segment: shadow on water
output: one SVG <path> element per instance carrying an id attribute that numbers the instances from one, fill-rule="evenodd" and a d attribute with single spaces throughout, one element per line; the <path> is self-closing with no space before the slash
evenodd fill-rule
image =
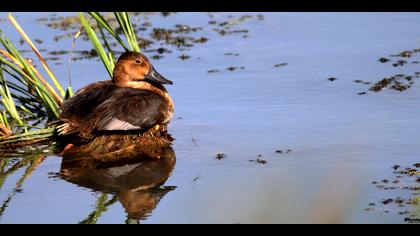
<path id="1" fill-rule="evenodd" d="M 70 154 L 64 154 L 59 175 L 63 179 L 79 186 L 91 189 L 96 192 L 102 193 L 98 199 L 96 207 L 88 217 L 79 223 L 95 223 L 101 214 L 107 210 L 107 207 L 119 201 L 125 209 L 127 216 L 126 223 L 138 223 L 142 220 L 145 220 L 157 206 L 160 200 L 169 192 L 175 189 L 175 186 L 162 186 L 171 174 L 176 162 L 175 152 L 170 145 L 156 146 L 156 147 L 137 145 L 133 146 L 129 145 L 129 150 L 124 149 L 113 156 L 113 160 L 103 161 L 97 155 L 83 154 L 84 155 Z M 108 195 L 112 198 L 108 201 Z"/>

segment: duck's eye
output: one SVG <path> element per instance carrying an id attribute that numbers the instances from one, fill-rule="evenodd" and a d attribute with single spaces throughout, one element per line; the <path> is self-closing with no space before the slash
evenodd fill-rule
<path id="1" fill-rule="evenodd" d="M 135 61 L 136 64 L 141 64 L 142 62 L 142 61 L 138 59 L 136 60 Z"/>

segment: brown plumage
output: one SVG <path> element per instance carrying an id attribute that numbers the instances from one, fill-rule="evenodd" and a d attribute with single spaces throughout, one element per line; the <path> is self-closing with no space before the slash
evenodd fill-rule
<path id="1" fill-rule="evenodd" d="M 70 139 L 70 143 L 78 144 L 95 143 L 99 145 L 102 143 L 107 145 L 114 140 L 127 139 L 126 135 L 131 136 L 130 140 L 135 139 L 139 142 L 150 143 L 167 143 L 172 140 L 166 132 L 166 128 L 173 115 L 173 103 L 167 91 L 161 84 L 172 84 L 172 82 L 166 79 L 155 70 L 149 61 L 144 55 L 134 52 L 125 52 L 119 58 L 114 69 L 112 81 L 100 81 L 89 85 L 81 89 L 72 97 L 64 102 L 59 120 L 55 122 L 60 136 Z"/>

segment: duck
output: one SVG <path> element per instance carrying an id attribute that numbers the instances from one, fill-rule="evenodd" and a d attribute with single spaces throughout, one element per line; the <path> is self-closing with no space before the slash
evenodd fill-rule
<path id="1" fill-rule="evenodd" d="M 115 143 L 116 140 L 122 141 L 135 140 L 145 143 L 152 143 L 156 142 L 165 143 L 172 141 L 167 132 L 167 127 L 173 116 L 174 106 L 172 99 L 163 84 L 173 85 L 172 81 L 159 74 L 146 56 L 138 52 L 128 51 L 121 54 L 116 63 L 113 72 L 112 79 L 92 83 L 80 89 L 71 97 L 62 104 L 60 117 L 54 123 L 57 129 L 58 136 L 66 140 L 68 144 L 65 149 L 69 149 L 74 146 L 94 143 L 95 145 Z"/>

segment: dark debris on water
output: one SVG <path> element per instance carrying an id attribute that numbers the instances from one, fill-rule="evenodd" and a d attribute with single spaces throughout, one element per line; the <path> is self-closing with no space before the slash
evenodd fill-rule
<path id="1" fill-rule="evenodd" d="M 393 170 L 397 170 L 402 166 L 398 165 L 395 165 L 393 166 L 392 167 Z"/>
<path id="2" fill-rule="evenodd" d="M 403 65 L 408 63 L 407 62 L 406 60 L 398 60 L 397 62 L 392 64 L 394 67 L 403 66 Z"/>
<path id="3" fill-rule="evenodd" d="M 418 75 L 410 75 L 398 74 L 393 76 L 384 78 L 381 80 L 377 82 L 372 86 L 371 86 L 369 90 L 374 92 L 378 92 L 386 88 L 401 92 L 406 90 L 412 87 L 415 82 L 414 83 L 414 78 L 419 78 L 420 76 Z"/>
<path id="4" fill-rule="evenodd" d="M 186 60 L 190 58 L 190 56 L 183 54 L 177 58 L 180 58 L 182 60 Z"/>
<path id="5" fill-rule="evenodd" d="M 390 59 L 382 57 L 377 60 L 382 63 L 386 63 L 386 62 L 390 61 Z"/>
<path id="6" fill-rule="evenodd" d="M 281 150 L 283 149 L 279 149 L 275 151 L 275 153 L 282 154 L 288 154 L 292 152 L 292 150 L 291 149 Z"/>
<path id="7" fill-rule="evenodd" d="M 393 57 L 401 57 L 408 58 L 412 56 L 413 54 L 418 53 L 420 52 L 420 48 L 416 49 L 403 51 L 397 54 L 391 55 Z"/>
<path id="8" fill-rule="evenodd" d="M 412 87 L 416 83 L 415 79 L 419 78 L 419 72 L 415 72 L 414 75 L 408 75 L 400 74 L 384 78 L 376 82 L 369 90 L 375 92 L 381 91 L 386 88 L 389 89 L 402 92 Z M 401 67 L 408 64 L 415 64 L 420 61 L 409 61 L 415 54 L 420 52 L 420 48 L 417 49 L 407 50 L 389 56 L 394 57 L 400 57 L 391 65 L 394 67 Z M 390 58 L 382 57 L 377 60 L 382 63 L 385 63 L 391 60 Z"/>
<path id="9" fill-rule="evenodd" d="M 210 70 L 208 70 L 207 73 L 213 73 L 220 72 L 220 70 L 214 69 Z"/>
<path id="10" fill-rule="evenodd" d="M 38 18 L 37 21 L 39 22 L 46 23 L 46 26 L 54 29 L 67 30 L 78 30 L 80 27 L 80 21 L 79 17 L 75 16 L 67 16 L 65 17 L 60 17 L 42 18 Z"/>
<path id="11" fill-rule="evenodd" d="M 246 68 L 243 66 L 239 67 L 231 66 L 225 69 L 229 71 L 234 71 L 239 69 L 243 70 Z"/>
<path id="12" fill-rule="evenodd" d="M 43 44 L 44 41 L 40 39 L 34 39 L 35 42 L 39 44 Z"/>
<path id="13" fill-rule="evenodd" d="M 225 56 L 238 56 L 241 54 L 237 53 L 224 53 Z"/>
<path id="14" fill-rule="evenodd" d="M 385 200 L 384 200 L 381 202 L 385 205 L 389 205 L 388 204 L 393 202 L 394 200 L 390 198 Z"/>
<path id="15" fill-rule="evenodd" d="M 258 158 L 254 160 L 249 160 L 249 162 L 254 162 L 260 164 L 266 164 L 267 162 L 267 161 L 263 159 Z"/>
<path id="16" fill-rule="evenodd" d="M 155 60 L 159 60 L 159 59 L 163 58 L 163 56 L 159 54 L 154 54 L 156 55 L 152 55 L 151 58 Z"/>
<path id="17" fill-rule="evenodd" d="M 227 158 L 227 155 L 224 153 L 217 153 L 215 157 L 216 159 L 221 160 Z"/>
<path id="18" fill-rule="evenodd" d="M 411 191 L 413 197 L 406 197 L 404 198 L 399 196 L 391 198 L 390 197 L 383 199 L 378 202 L 384 206 L 388 206 L 389 204 L 389 208 L 382 212 L 387 213 L 394 212 L 396 211 L 394 205 L 398 206 L 400 210 L 397 211 L 397 213 L 403 215 L 411 213 L 403 208 L 413 205 L 419 205 L 420 199 L 418 196 L 418 192 L 420 189 L 419 182 L 420 184 L 419 169 L 414 169 L 420 167 L 420 163 L 413 164 L 414 168 L 408 167 L 402 168 L 402 166 L 397 164 L 393 165 L 391 168 L 396 176 L 394 180 L 390 180 L 386 179 L 379 181 L 374 181 L 372 182 L 377 188 L 382 190 L 403 191 Z M 377 204 L 372 202 L 368 204 L 370 210 L 375 210 L 374 208 Z"/>
<path id="19" fill-rule="evenodd" d="M 282 67 L 288 65 L 288 63 L 282 63 L 278 64 L 275 64 L 274 67 Z"/>
<path id="20" fill-rule="evenodd" d="M 357 83 L 363 84 L 367 85 L 373 83 L 371 82 L 360 80 L 355 80 L 352 82 Z"/>

